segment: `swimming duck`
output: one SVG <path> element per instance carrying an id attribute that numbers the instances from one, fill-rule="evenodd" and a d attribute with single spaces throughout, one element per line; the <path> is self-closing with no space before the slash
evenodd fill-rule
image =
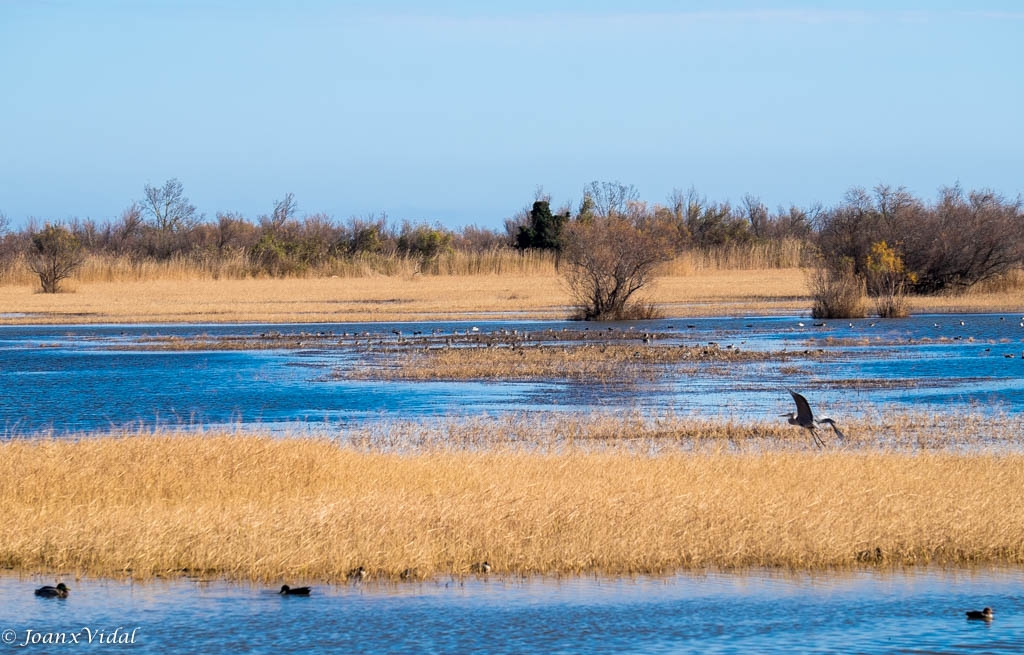
<path id="1" fill-rule="evenodd" d="M 56 587 L 47 585 L 35 590 L 34 593 L 36 596 L 48 598 L 67 598 L 69 594 L 69 588 L 63 583 L 59 583 Z"/>
<path id="2" fill-rule="evenodd" d="M 982 611 L 974 610 L 966 611 L 966 615 L 969 620 L 978 620 L 991 621 L 993 618 L 993 610 L 989 607 L 985 607 Z"/>
<path id="3" fill-rule="evenodd" d="M 309 586 L 292 588 L 287 585 L 282 585 L 279 595 L 292 596 L 309 596 L 311 591 Z"/>

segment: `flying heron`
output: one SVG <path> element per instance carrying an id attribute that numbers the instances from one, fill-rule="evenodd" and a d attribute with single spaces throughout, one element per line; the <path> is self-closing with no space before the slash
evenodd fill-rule
<path id="1" fill-rule="evenodd" d="M 781 415 L 788 418 L 789 425 L 797 425 L 810 431 L 815 443 L 819 448 L 824 446 L 824 442 L 818 434 L 818 425 L 827 423 L 841 440 L 844 436 L 835 423 L 833 419 L 829 418 L 815 419 L 808 402 L 804 396 L 789 389 L 788 390 L 796 404 L 797 408 L 797 412 Z"/>

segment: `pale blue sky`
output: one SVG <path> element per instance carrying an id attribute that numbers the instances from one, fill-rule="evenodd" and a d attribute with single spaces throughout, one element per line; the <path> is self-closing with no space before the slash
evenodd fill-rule
<path id="1" fill-rule="evenodd" d="M 834 203 L 852 185 L 894 184 L 930 198 L 940 185 L 988 186 L 1013 197 L 1024 190 L 1024 9 L 1018 2 L 858 2 L 823 4 L 807 2 L 514 2 L 393 2 L 259 1 L 0 0 L 0 208 L 17 226 L 28 217 L 113 219 L 150 184 L 177 176 L 194 204 L 209 217 L 231 209 L 254 219 L 290 190 L 304 213 L 323 211 L 340 219 L 384 210 L 393 218 L 495 227 L 530 201 L 539 184 L 558 202 L 578 200 L 590 180 L 617 180 L 635 185 L 644 199 L 663 202 L 672 189 L 693 186 L 713 200 L 737 200 L 749 191 L 771 205 Z"/>

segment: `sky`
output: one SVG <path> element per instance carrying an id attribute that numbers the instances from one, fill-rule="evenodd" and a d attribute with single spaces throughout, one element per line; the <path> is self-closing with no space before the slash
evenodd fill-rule
<path id="1" fill-rule="evenodd" d="M 892 184 L 929 199 L 944 185 L 991 189 L 1012 197 L 1024 192 L 1024 6 L 1016 2 L 717 2 L 524 0 L 520 2 L 256 0 L 0 0 L 0 210 L 16 228 L 27 220 L 114 219 L 149 186 L 177 177 L 194 205 L 209 218 L 231 210 L 253 220 L 291 191 L 302 215 L 323 212 L 339 220 L 384 212 L 392 219 L 495 228 L 533 200 L 539 186 L 556 204 L 579 203 L 584 185 L 594 180 L 630 183 L 650 202 L 664 202 L 673 190 L 693 188 L 710 200 L 736 202 L 750 193 L 772 207 L 838 203 L 850 187 Z"/>

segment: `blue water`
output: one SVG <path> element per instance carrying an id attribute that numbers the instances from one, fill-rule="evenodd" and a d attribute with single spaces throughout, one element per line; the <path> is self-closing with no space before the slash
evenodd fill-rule
<path id="1" fill-rule="evenodd" d="M 1024 410 L 1024 332 L 1018 316 L 982 315 L 934 315 L 892 320 L 831 321 L 817 328 L 810 319 L 791 317 L 659 320 L 616 325 L 620 329 L 667 331 L 673 334 L 671 341 L 691 345 L 713 342 L 745 349 L 786 349 L 799 355 L 784 363 L 751 363 L 702 366 L 696 374 L 671 372 L 662 380 L 628 385 L 568 382 L 401 382 L 344 380 L 344 372 L 368 356 L 352 349 L 194 352 L 145 352 L 115 349 L 145 336 L 258 335 L 269 330 L 296 334 L 304 331 L 367 332 L 392 340 L 392 330 L 452 333 L 476 326 L 482 334 L 498 330 L 588 330 L 582 323 L 521 321 L 303 325 L 0 326 L 0 435 L 24 435 L 47 431 L 59 434 L 134 426 L 240 426 L 290 430 L 298 426 L 343 426 L 383 417 L 404 418 L 527 410 L 670 410 L 681 413 L 766 419 L 791 410 L 786 386 L 813 393 L 815 405 L 830 413 L 856 413 L 867 407 L 943 409 L 960 406 L 1009 413 Z M 800 353 L 821 348 L 831 354 L 827 359 L 801 358 Z"/>
<path id="2" fill-rule="evenodd" d="M 280 597 L 267 588 L 183 581 L 134 584 L 112 581 L 70 581 L 71 596 L 64 600 L 35 598 L 32 588 L 53 581 L 0 576 L 0 634 L 11 652 L 67 652 L 67 647 L 19 646 L 36 636 L 74 634 L 85 641 L 90 631 L 135 635 L 132 652 L 250 652 L 471 653 L 913 653 L 1020 652 L 1024 647 L 1024 574 L 1017 571 L 955 572 L 927 571 L 912 573 L 867 572 L 829 575 L 735 574 L 683 575 L 666 578 L 611 579 L 443 580 L 418 584 L 315 587 L 311 598 Z M 996 615 L 991 623 L 966 620 L 964 611 L 991 605 Z M 112 653 L 118 646 L 91 647 Z"/>
<path id="3" fill-rule="evenodd" d="M 430 382 L 373 382 L 344 380 L 344 372 L 367 356 L 351 349 L 195 352 L 141 352 L 124 349 L 143 336 L 256 335 L 265 332 L 368 331 L 390 339 L 391 331 L 514 330 L 585 330 L 583 323 L 525 322 L 321 325 L 39 326 L 0 326 L 0 434 L 64 433 L 130 426 L 233 425 L 294 429 L 299 426 L 345 426 L 377 419 L 481 414 L 520 410 L 664 409 L 705 415 L 767 418 L 792 409 L 786 386 L 812 393 L 816 408 L 854 412 L 870 406 L 956 411 L 960 407 L 1013 414 L 1024 410 L 1024 333 L 1019 316 L 945 315 L 886 321 L 836 321 L 820 327 L 798 317 L 662 320 L 615 327 L 673 332 L 672 340 L 692 345 L 712 341 L 747 349 L 828 350 L 829 358 L 699 368 L 696 374 L 672 372 L 658 382 L 633 384 Z M 396 585 L 318 586 L 311 598 L 283 598 L 263 588 L 186 580 L 143 584 L 63 578 L 73 589 L 68 600 L 36 599 L 31 589 L 54 580 L 0 575 L 0 651 L 69 652 L 71 648 L 120 649 L 125 645 L 19 645 L 33 636 L 85 640 L 90 634 L 134 634 L 136 652 L 270 652 L 603 653 L 903 653 L 1024 652 L 1024 571 L 983 571 L 789 575 L 758 573 L 628 579 L 467 579 Z M 990 605 L 997 611 L 993 623 L 966 621 L 963 611 Z"/>

